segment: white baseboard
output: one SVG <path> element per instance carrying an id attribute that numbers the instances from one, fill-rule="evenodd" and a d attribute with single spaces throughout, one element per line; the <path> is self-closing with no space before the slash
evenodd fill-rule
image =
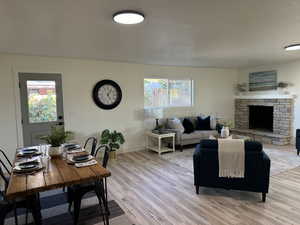
<path id="1" fill-rule="evenodd" d="M 133 147 L 128 147 L 125 149 L 120 150 L 122 151 L 118 151 L 118 154 L 126 153 L 131 152 L 133 152 L 145 150 L 145 146 L 137 146 Z"/>

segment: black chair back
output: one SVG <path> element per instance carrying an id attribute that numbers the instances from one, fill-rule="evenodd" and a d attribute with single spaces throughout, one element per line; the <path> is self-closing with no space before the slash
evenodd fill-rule
<path id="1" fill-rule="evenodd" d="M 90 154 L 94 156 L 96 156 L 93 154 L 95 154 L 97 143 L 97 139 L 94 137 L 89 137 L 85 142 L 84 147 L 85 149 L 90 142 L 91 144 L 91 150 Z"/>
<path id="2" fill-rule="evenodd" d="M 0 158 L 0 162 L 1 164 L 9 175 L 11 175 L 11 172 L 12 166 L 13 168 L 12 164 L 6 155 L 4 151 L 0 148 L 1 155 L 3 156 L 8 164 L 11 168 L 9 169 L 8 170 L 7 163 L 6 165 L 2 159 L 2 157 Z"/>
<path id="3" fill-rule="evenodd" d="M 10 178 L 7 178 L 3 172 L 2 168 L 0 166 L 0 176 L 3 180 L 5 185 L 5 192 L 7 188 L 8 185 L 9 179 Z"/>
<path id="4" fill-rule="evenodd" d="M 109 157 L 109 148 L 107 146 L 101 145 L 103 146 L 99 146 L 96 151 L 94 156 L 96 157 L 99 151 L 101 151 L 102 148 L 104 151 L 103 159 L 102 161 L 102 165 L 105 169 L 106 168 L 108 163 Z"/>

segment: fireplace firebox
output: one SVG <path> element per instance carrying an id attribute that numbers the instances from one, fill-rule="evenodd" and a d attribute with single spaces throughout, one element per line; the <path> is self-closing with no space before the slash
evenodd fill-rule
<path id="1" fill-rule="evenodd" d="M 250 105 L 249 108 L 249 129 L 253 129 L 265 131 L 273 132 L 273 117 L 274 107 L 272 106 L 266 106 L 254 105 Z"/>

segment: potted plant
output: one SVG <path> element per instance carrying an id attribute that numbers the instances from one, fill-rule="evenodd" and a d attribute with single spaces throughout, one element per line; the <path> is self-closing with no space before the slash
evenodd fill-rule
<path id="1" fill-rule="evenodd" d="M 100 143 L 103 145 L 108 147 L 110 156 L 109 157 L 113 159 L 116 159 L 116 150 L 118 150 L 119 149 L 121 145 L 125 143 L 125 140 L 123 135 L 121 132 L 113 131 L 111 133 L 111 131 L 107 129 L 103 131 L 100 138 Z"/>
<path id="2" fill-rule="evenodd" d="M 46 135 L 39 138 L 44 141 L 48 144 L 51 145 L 49 149 L 49 155 L 52 156 L 57 156 L 61 154 L 61 152 L 62 154 L 61 145 L 65 143 L 69 140 L 73 138 L 73 132 L 67 131 L 65 131 L 63 126 L 55 126 L 51 127 L 51 133 L 48 135 Z"/>

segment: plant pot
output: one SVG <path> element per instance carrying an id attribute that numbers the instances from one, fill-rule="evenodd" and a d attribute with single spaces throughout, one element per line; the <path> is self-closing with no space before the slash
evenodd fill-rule
<path id="1" fill-rule="evenodd" d="M 54 157 L 58 157 L 62 155 L 62 149 L 61 145 L 60 147 L 52 147 L 52 145 L 49 149 L 49 156 Z"/>
<path id="2" fill-rule="evenodd" d="M 117 156 L 116 151 L 113 151 L 109 152 L 109 159 L 116 160 Z"/>

